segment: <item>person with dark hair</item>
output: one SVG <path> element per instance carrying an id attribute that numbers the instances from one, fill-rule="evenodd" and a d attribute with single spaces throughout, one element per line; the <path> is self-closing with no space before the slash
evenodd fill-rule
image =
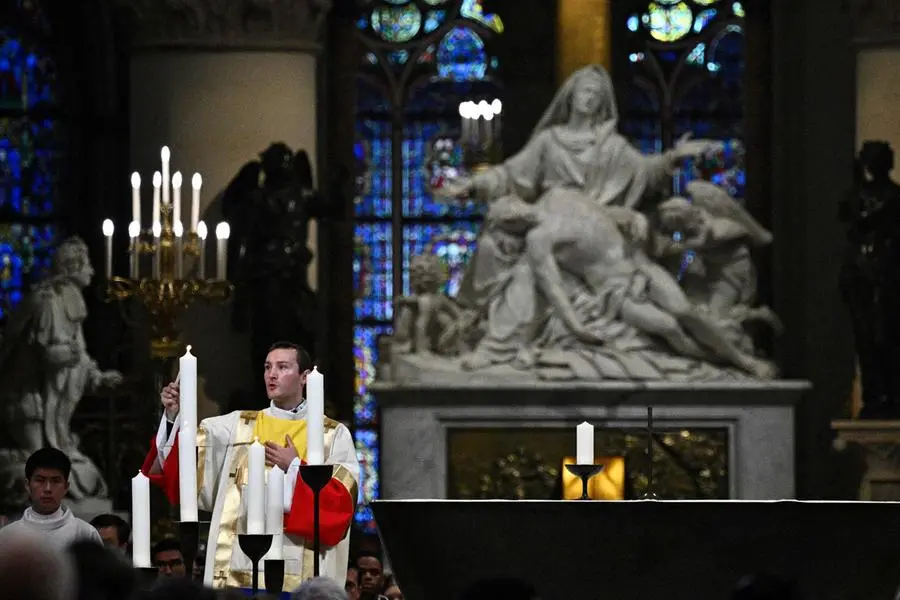
<path id="1" fill-rule="evenodd" d="M 123 555 L 127 554 L 128 546 L 131 533 L 131 527 L 124 519 L 114 514 L 101 514 L 91 520 L 90 524 L 97 530 L 105 545 L 109 548 L 117 551 Z"/>
<path id="2" fill-rule="evenodd" d="M 9 535 L 22 530 L 30 530 L 43 536 L 51 546 L 62 550 L 77 540 L 88 540 L 102 543 L 99 535 L 95 529 L 84 521 L 75 517 L 70 509 L 61 503 L 68 490 L 71 471 L 71 462 L 63 452 L 54 448 L 43 448 L 34 452 L 26 461 L 25 474 L 28 492 L 31 504 L 24 512 L 21 519 L 0 529 L 0 546 L 4 543 Z"/>
<path id="3" fill-rule="evenodd" d="M 344 588 L 348 600 L 359 600 L 360 596 L 360 575 L 359 570 L 355 563 L 348 565 Z"/>
<path id="4" fill-rule="evenodd" d="M 127 561 L 114 549 L 106 548 L 91 542 L 79 541 L 68 547 L 68 555 L 74 565 L 78 581 L 77 600 L 115 600 L 129 598 L 138 585 L 137 573 Z"/>
<path id="5" fill-rule="evenodd" d="M 265 445 L 267 467 L 279 467 L 284 474 L 284 520 L 283 545 L 286 570 L 283 591 L 291 591 L 312 575 L 311 552 L 313 533 L 313 492 L 299 476 L 299 468 L 307 458 L 307 406 L 303 394 L 307 378 L 313 366 L 308 353 L 299 345 L 289 342 L 277 342 L 271 346 L 264 363 L 264 380 L 271 406 L 261 411 L 236 411 L 226 415 L 204 419 L 197 428 L 199 508 L 217 515 L 210 524 L 207 548 L 217 550 L 207 552 L 204 573 L 204 585 L 217 588 L 246 586 L 252 571 L 249 559 L 233 543 L 242 511 L 231 508 L 241 506 L 248 460 L 248 447 L 256 440 Z M 320 542 L 323 554 L 320 573 L 344 586 L 349 555 L 349 532 L 358 497 L 359 466 L 352 437 L 348 429 L 336 421 L 324 418 L 324 463 L 334 466 L 332 478 L 320 493 Z M 176 380 L 161 391 L 161 401 L 165 412 L 142 469 L 152 482 L 162 487 L 172 504 L 179 502 L 179 477 L 178 442 L 181 425 L 179 384 Z"/>
<path id="6" fill-rule="evenodd" d="M 360 598 L 364 600 L 375 600 L 380 597 L 384 590 L 386 581 L 385 578 L 383 564 L 381 557 L 374 552 L 368 551 L 362 551 L 357 555 L 356 564 L 359 573 L 360 587 Z"/>
<path id="7" fill-rule="evenodd" d="M 151 560 L 153 564 L 159 571 L 160 578 L 173 577 L 186 577 L 188 572 L 185 563 L 181 548 L 180 542 L 174 538 L 165 538 L 155 544 L 151 551 Z"/>

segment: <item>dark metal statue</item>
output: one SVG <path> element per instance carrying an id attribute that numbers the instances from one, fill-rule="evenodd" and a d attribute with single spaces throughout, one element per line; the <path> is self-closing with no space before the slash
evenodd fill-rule
<path id="1" fill-rule="evenodd" d="M 900 418 L 900 273 L 898 269 L 900 254 L 900 185 L 891 180 L 889 175 L 894 165 L 894 154 L 889 144 L 881 141 L 866 141 L 856 161 L 855 185 L 852 192 L 840 204 L 840 219 L 845 225 L 849 246 L 842 269 L 840 280 L 841 291 L 851 313 L 857 354 L 860 370 L 864 407 L 860 416 L 864 418 Z"/>
<path id="2" fill-rule="evenodd" d="M 307 269 L 314 256 L 308 247 L 308 227 L 310 219 L 327 216 L 324 204 L 313 186 L 312 168 L 306 152 L 302 150 L 295 153 L 285 144 L 279 142 L 271 145 L 255 160 L 246 164 L 233 179 L 224 192 L 222 204 L 223 212 L 232 229 L 229 241 L 228 270 L 235 285 L 232 325 L 239 332 L 249 327 L 251 338 L 251 358 L 254 371 L 261 369 L 269 346 L 277 340 L 291 340 L 314 352 L 317 332 L 318 314 L 316 296 L 308 282 Z"/>

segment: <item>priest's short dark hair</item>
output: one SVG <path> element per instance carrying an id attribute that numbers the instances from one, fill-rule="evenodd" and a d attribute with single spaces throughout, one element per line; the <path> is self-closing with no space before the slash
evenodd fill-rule
<path id="1" fill-rule="evenodd" d="M 267 354 L 278 349 L 295 349 L 297 362 L 300 370 L 302 372 L 313 368 L 313 362 L 308 352 L 299 344 L 288 341 L 277 341 L 269 347 Z"/>
<path id="2" fill-rule="evenodd" d="M 128 543 L 131 535 L 131 528 L 128 522 L 118 515 L 109 513 L 99 515 L 93 518 L 89 523 L 96 529 L 112 527 L 116 529 L 118 541 L 120 545 Z"/>
<path id="3" fill-rule="evenodd" d="M 55 448 L 46 447 L 36 451 L 30 455 L 26 462 L 25 469 L 26 479 L 31 479 L 37 469 L 42 469 L 55 470 L 60 472 L 67 481 L 71 471 L 71 462 L 65 453 Z"/>

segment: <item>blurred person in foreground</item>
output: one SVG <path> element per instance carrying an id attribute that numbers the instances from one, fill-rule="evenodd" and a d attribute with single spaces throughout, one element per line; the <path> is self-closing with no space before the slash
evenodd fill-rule
<path id="1" fill-rule="evenodd" d="M 62 550 L 52 544 L 48 544 L 46 538 L 37 531 L 25 527 L 14 528 L 10 527 L 5 528 L 3 542 L 0 547 L 0 597 L 12 600 L 75 600 L 75 590 L 77 583 L 77 577 L 72 563 Z"/>
<path id="2" fill-rule="evenodd" d="M 68 554 L 74 565 L 78 581 L 77 600 L 125 600 L 131 597 L 138 584 L 137 573 L 117 548 L 105 547 L 90 541 L 79 541 L 68 547 Z"/>
<path id="3" fill-rule="evenodd" d="M 332 579 L 325 577 L 316 577 L 308 580 L 295 589 L 290 596 L 291 600 L 347 600 L 347 595 L 343 587 Z"/>
<path id="4" fill-rule="evenodd" d="M 96 529 L 86 522 L 76 517 L 62 502 L 69 488 L 69 479 L 71 472 L 71 463 L 68 457 L 58 449 L 50 448 L 42 448 L 31 455 L 26 462 L 25 470 L 28 492 L 31 504 L 24 512 L 22 518 L 0 529 L 0 547 L 9 543 L 8 539 L 10 535 L 25 530 L 41 535 L 50 547 L 60 550 L 66 549 L 72 543 L 83 540 L 87 540 L 102 544 L 101 538 Z"/>

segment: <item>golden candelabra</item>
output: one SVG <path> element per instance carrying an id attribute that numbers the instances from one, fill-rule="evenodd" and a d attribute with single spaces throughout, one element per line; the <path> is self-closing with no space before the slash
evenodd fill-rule
<path id="1" fill-rule="evenodd" d="M 112 276 L 110 259 L 112 231 L 104 232 L 107 239 L 107 282 L 104 299 L 109 302 L 135 298 L 140 299 L 150 314 L 152 331 L 151 352 L 156 359 L 171 359 L 183 353 L 185 348 L 179 339 L 176 321 L 182 312 L 197 301 L 214 302 L 227 302 L 234 288 L 225 277 L 225 242 L 228 233 L 219 231 L 218 266 L 216 278 L 205 278 L 205 225 L 201 222 L 197 232 L 183 232 L 180 222 L 173 221 L 173 205 L 165 203 L 159 208 L 160 220 L 152 229 L 141 229 L 136 221 L 132 222 L 129 229 L 130 239 L 129 258 L 130 274 L 128 278 Z M 197 258 L 196 276 L 184 276 L 184 257 Z M 139 277 L 143 257 L 148 257 L 153 263 L 151 277 Z"/>

